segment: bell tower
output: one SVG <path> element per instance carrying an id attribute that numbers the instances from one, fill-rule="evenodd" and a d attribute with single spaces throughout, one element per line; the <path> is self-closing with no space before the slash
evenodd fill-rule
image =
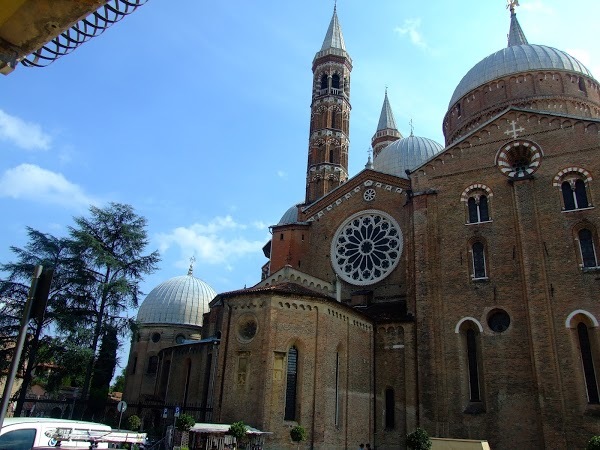
<path id="1" fill-rule="evenodd" d="M 349 100 L 350 94 L 350 75 L 352 68 L 352 61 L 346 49 L 335 6 L 333 15 L 321 49 L 315 55 L 312 66 L 313 80 L 306 190 L 306 204 L 311 204 L 347 180 L 348 175 L 349 119 L 351 107 Z"/>

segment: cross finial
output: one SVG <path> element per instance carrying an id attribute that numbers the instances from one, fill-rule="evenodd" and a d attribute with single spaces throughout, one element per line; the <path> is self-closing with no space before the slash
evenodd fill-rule
<path id="1" fill-rule="evenodd" d="M 337 0 L 334 0 L 334 13 L 336 12 L 337 2 Z"/>
<path id="2" fill-rule="evenodd" d="M 409 122 L 411 132 L 410 130 L 410 136 L 413 136 L 414 129 L 412 117 Z"/>
<path id="3" fill-rule="evenodd" d="M 372 151 L 371 147 L 368 147 L 367 151 L 369 159 L 371 159 Z"/>
<path id="4" fill-rule="evenodd" d="M 193 275 L 193 265 L 196 259 L 193 255 L 190 259 L 190 265 L 188 271 L 188 275 L 191 276 Z"/>
<path id="5" fill-rule="evenodd" d="M 507 9 L 509 9 L 512 15 L 513 14 L 515 13 L 515 7 L 519 6 L 519 1 L 517 0 L 507 0 Z"/>

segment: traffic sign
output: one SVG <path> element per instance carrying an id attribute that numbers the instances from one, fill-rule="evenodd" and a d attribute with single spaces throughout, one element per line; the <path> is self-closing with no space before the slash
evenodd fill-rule
<path id="1" fill-rule="evenodd" d="M 162 418 L 167 418 L 168 413 L 168 409 L 166 408 L 164 408 L 163 411 Z"/>
<path id="2" fill-rule="evenodd" d="M 117 408 L 118 412 L 124 412 L 127 408 L 127 403 L 124 401 L 119 401 L 117 405 Z"/>
<path id="3" fill-rule="evenodd" d="M 179 417 L 180 415 L 180 407 L 178 406 L 176 406 L 175 409 L 174 417 Z"/>

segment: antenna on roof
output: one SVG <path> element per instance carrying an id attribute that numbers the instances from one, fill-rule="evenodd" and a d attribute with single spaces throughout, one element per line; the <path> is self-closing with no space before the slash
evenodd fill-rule
<path id="1" fill-rule="evenodd" d="M 410 130 L 410 136 L 413 136 L 414 126 L 413 127 L 413 122 L 412 117 L 409 122 L 411 132 Z"/>

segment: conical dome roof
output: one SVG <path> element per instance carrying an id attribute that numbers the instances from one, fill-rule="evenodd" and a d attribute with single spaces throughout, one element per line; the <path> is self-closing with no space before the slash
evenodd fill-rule
<path id="1" fill-rule="evenodd" d="M 406 174 L 406 170 L 411 171 L 444 149 L 442 145 L 430 139 L 412 135 L 393 142 L 383 149 L 373 161 L 373 169 L 377 171 L 404 178 L 408 178 Z"/>
<path id="2" fill-rule="evenodd" d="M 194 325 L 201 326 L 203 314 L 209 311 L 209 302 L 216 296 L 216 292 L 208 284 L 192 275 L 190 270 L 189 275 L 174 277 L 160 284 L 150 292 L 140 306 L 137 317 L 138 321 L 145 324 L 165 324 Z"/>

